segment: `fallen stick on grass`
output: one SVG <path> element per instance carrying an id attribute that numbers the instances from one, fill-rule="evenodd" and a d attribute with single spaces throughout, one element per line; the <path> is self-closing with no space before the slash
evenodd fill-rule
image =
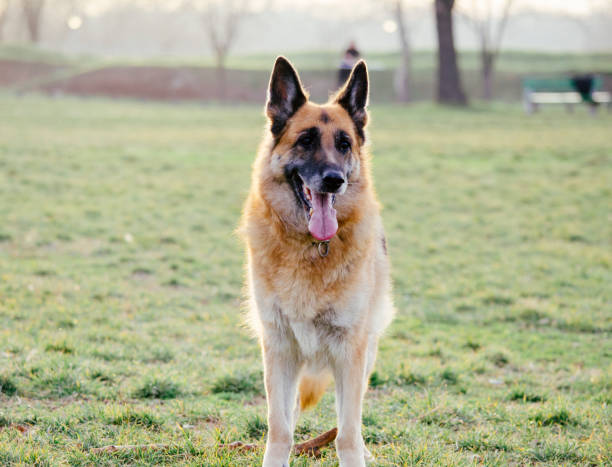
<path id="1" fill-rule="evenodd" d="M 318 457 L 320 454 L 320 449 L 334 441 L 337 435 L 337 428 L 334 428 L 312 439 L 294 446 L 293 450 L 296 455 L 306 455 L 314 457 Z M 246 444 L 239 441 L 238 441 L 227 444 L 222 444 L 218 446 L 221 448 L 244 451 L 251 451 L 260 448 L 261 446 L 254 444 Z"/>
<path id="2" fill-rule="evenodd" d="M 293 445 L 293 451 L 297 456 L 305 455 L 315 457 L 319 457 L 321 448 L 327 445 L 335 440 L 338 433 L 338 428 L 332 428 L 332 429 L 314 438 L 299 444 Z M 262 447 L 262 446 L 255 444 L 246 444 L 241 441 L 234 441 L 233 443 L 225 444 L 220 444 L 218 448 L 225 449 L 234 449 L 240 451 L 253 451 Z"/>
<path id="3" fill-rule="evenodd" d="M 246 444 L 240 441 L 236 441 L 231 443 L 218 445 L 218 448 L 223 449 L 237 450 L 244 451 L 252 451 L 257 449 L 261 446 L 259 446 L 255 444 Z"/>
<path id="4" fill-rule="evenodd" d="M 337 435 L 337 429 L 336 427 L 312 439 L 294 446 L 294 453 L 298 455 L 302 455 L 303 454 L 318 457 L 320 448 L 325 446 L 333 442 Z"/>
<path id="5" fill-rule="evenodd" d="M 4 429 L 11 429 L 11 428 L 16 430 L 23 434 L 29 431 L 32 427 L 28 425 L 12 424 L 4 426 L 0 426 L 0 432 Z"/>
<path id="6" fill-rule="evenodd" d="M 294 453 L 297 455 L 307 455 L 317 457 L 320 455 L 320 449 L 334 441 L 337 434 L 337 427 L 330 430 L 312 439 L 294 446 Z M 169 444 L 146 444 L 142 445 L 110 445 L 92 449 L 89 451 L 95 454 L 108 453 L 142 450 L 163 450 L 171 448 Z M 228 444 L 221 444 L 217 447 L 227 449 L 243 451 L 252 451 L 262 447 L 255 444 L 247 444 L 240 441 L 236 441 Z"/>
<path id="7" fill-rule="evenodd" d="M 104 453 L 111 453 L 121 451 L 150 450 L 164 450 L 169 448 L 171 446 L 168 444 L 147 444 L 145 445 L 110 445 L 91 449 L 91 452 L 95 454 Z"/>

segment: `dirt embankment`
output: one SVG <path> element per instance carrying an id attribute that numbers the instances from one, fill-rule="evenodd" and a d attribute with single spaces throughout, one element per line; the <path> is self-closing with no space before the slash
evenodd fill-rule
<path id="1" fill-rule="evenodd" d="M 55 65 L 46 63 L 12 60 L 0 60 L 0 87 L 12 87 L 38 79 L 45 76 L 50 76 L 67 68 L 62 65 Z"/>
<path id="2" fill-rule="evenodd" d="M 77 74 L 62 80 L 50 82 L 40 86 L 40 90 L 52 94 L 69 94 L 85 96 L 97 95 L 102 96 L 158 100 L 211 100 L 218 99 L 224 94 L 227 99 L 238 101 L 250 101 L 262 97 L 251 88 L 240 86 L 236 86 L 231 79 L 226 79 L 222 90 L 218 87 L 215 70 L 192 67 L 183 67 L 177 68 L 145 66 L 112 66 Z"/>
<path id="3" fill-rule="evenodd" d="M 230 69 L 220 78 L 215 68 L 190 66 L 112 65 L 84 69 L 72 64 L 59 65 L 39 62 L 0 59 L 0 90 L 4 87 L 20 93 L 39 92 L 55 95 L 99 96 L 103 97 L 169 101 L 219 101 L 264 103 L 269 77 L 269 70 Z M 302 80 L 313 99 L 318 102 L 325 102 L 337 85 L 335 70 L 306 70 L 300 72 Z M 370 69 L 372 102 L 395 102 L 394 83 L 394 69 Z M 495 76 L 494 93 L 497 99 L 508 101 L 519 101 L 522 96 L 520 74 L 498 71 Z M 433 100 L 435 93 L 435 79 L 433 70 L 423 70 L 414 73 L 411 85 L 411 92 L 414 100 Z M 476 70 L 465 70 L 462 75 L 466 92 L 472 97 L 481 95 L 480 73 Z M 606 76 L 606 88 L 610 89 L 610 77 Z"/>
<path id="4" fill-rule="evenodd" d="M 193 100 L 204 101 L 221 99 L 238 102 L 262 102 L 265 98 L 265 92 L 270 72 L 262 70 L 227 70 L 221 78 L 216 69 L 200 67 L 128 66 L 108 66 L 80 72 L 75 66 L 64 65 L 60 66 L 42 63 L 11 60 L 0 60 L 0 87 L 8 87 L 21 92 L 40 92 L 55 95 L 102 96 L 106 97 L 172 101 Z M 333 72 L 306 72 L 312 95 L 326 98 L 333 79 Z"/>

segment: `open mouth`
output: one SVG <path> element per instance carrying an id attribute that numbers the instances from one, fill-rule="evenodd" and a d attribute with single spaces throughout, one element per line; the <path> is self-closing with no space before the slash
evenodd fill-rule
<path id="1" fill-rule="evenodd" d="M 296 195 L 303 205 L 308 225 L 309 231 L 314 238 L 319 241 L 326 241 L 332 238 L 336 233 L 338 229 L 338 225 L 336 215 L 336 211 L 333 207 L 335 200 L 335 194 L 316 191 L 309 187 L 296 171 L 292 179 L 292 184 Z"/>

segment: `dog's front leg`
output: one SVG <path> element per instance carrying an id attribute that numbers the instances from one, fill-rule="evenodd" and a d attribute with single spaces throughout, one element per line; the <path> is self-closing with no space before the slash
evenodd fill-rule
<path id="1" fill-rule="evenodd" d="M 266 336 L 263 341 L 264 374 L 268 408 L 268 433 L 263 464 L 264 467 L 284 467 L 289 465 L 289 456 L 293 440 L 293 414 L 296 401 L 296 383 L 299 370 L 297 358 L 290 345 L 286 345 L 282 340 L 284 336 L 276 333 L 266 342 Z"/>
<path id="2" fill-rule="evenodd" d="M 336 447 L 341 467 L 358 467 L 365 466 L 365 447 L 361 432 L 362 402 L 366 386 L 366 358 L 367 346 L 365 341 L 361 343 L 346 344 L 344 358 L 336 360 L 334 367 L 336 386 L 336 401 L 338 416 L 338 435 L 336 441 Z"/>

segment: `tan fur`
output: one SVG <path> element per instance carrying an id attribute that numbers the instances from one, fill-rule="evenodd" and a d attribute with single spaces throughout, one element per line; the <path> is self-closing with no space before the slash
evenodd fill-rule
<path id="1" fill-rule="evenodd" d="M 366 450 L 361 437 L 361 403 L 374 362 L 378 338 L 391 320 L 393 313 L 390 291 L 389 265 L 378 204 L 372 185 L 369 154 L 346 110 L 332 99 L 322 106 L 307 101 L 290 119 L 281 137 L 276 142 L 267 130 L 254 163 L 251 188 L 244 207 L 241 230 L 247 245 L 247 282 L 250 302 L 249 321 L 259 337 L 263 353 L 269 428 L 264 466 L 285 466 L 292 441 L 295 400 L 295 388 L 299 380 L 299 408 L 304 409 L 317 403 L 325 391 L 331 369 L 336 381 L 336 397 L 342 400 L 343 411 L 339 415 L 339 431 L 336 443 L 342 467 L 363 465 Z M 320 257 L 292 191 L 288 186 L 282 171 L 298 133 L 314 125 L 320 129 L 323 145 L 332 145 L 334 131 L 339 128 L 349 135 L 353 144 L 352 157 L 357 168 L 351 175 L 346 192 L 336 198 L 338 230 L 330 242 L 328 257 Z M 321 122 L 322 111 L 329 117 L 326 123 Z"/>
<path id="2" fill-rule="evenodd" d="M 316 405 L 324 394 L 327 387 L 331 381 L 331 375 L 328 373 L 324 373 L 316 376 L 304 375 L 300 378 L 299 385 L 299 405 L 301 412 Z"/>

